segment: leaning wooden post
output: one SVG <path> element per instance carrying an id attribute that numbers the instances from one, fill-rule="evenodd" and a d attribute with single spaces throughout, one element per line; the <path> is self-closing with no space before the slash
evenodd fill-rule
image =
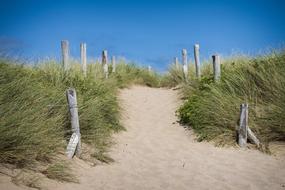
<path id="1" fill-rule="evenodd" d="M 112 72 L 115 73 L 116 71 L 116 63 L 115 56 L 112 56 L 111 63 L 112 61 Z"/>
<path id="2" fill-rule="evenodd" d="M 75 144 L 76 150 L 76 154 L 79 158 L 81 151 L 81 137 L 79 125 L 79 120 L 77 102 L 77 98 L 75 89 L 71 88 L 69 88 L 66 92 L 67 100 L 68 102 L 70 115 L 72 132 L 74 134 L 72 135 L 76 140 L 76 136 L 78 138 L 78 142 L 77 147 Z M 73 155 L 71 151 L 67 152 L 67 153 L 70 158 L 70 156 L 72 157 Z M 73 152 L 74 154 L 74 149 Z"/>
<path id="3" fill-rule="evenodd" d="M 238 133 L 238 143 L 240 147 L 245 148 L 247 144 L 247 139 L 248 123 L 248 104 L 241 104 L 240 109 L 240 117 Z"/>
<path id="4" fill-rule="evenodd" d="M 214 77 L 214 81 L 218 81 L 220 79 L 221 73 L 220 64 L 221 66 L 220 60 L 220 56 L 218 55 L 214 55 L 212 56 L 213 62 L 213 67 Z"/>
<path id="5" fill-rule="evenodd" d="M 107 50 L 103 50 L 102 55 L 102 60 L 103 68 L 106 80 L 108 77 L 108 61 Z"/>
<path id="6" fill-rule="evenodd" d="M 65 71 L 67 71 L 69 68 L 69 42 L 66 40 L 62 40 L 61 42 L 62 58 L 62 62 L 64 70 Z"/>
<path id="7" fill-rule="evenodd" d="M 80 45 L 80 49 L 81 59 L 82 71 L 85 78 L 87 75 L 87 62 L 86 47 L 86 43 L 81 43 Z"/>
<path id="8" fill-rule="evenodd" d="M 260 148 L 261 144 L 259 140 L 254 134 L 248 126 L 247 131 L 248 139 L 252 142 L 257 145 L 258 148 Z"/>
<path id="9" fill-rule="evenodd" d="M 196 73 L 196 77 L 199 79 L 201 75 L 200 70 L 200 65 L 199 50 L 199 44 L 195 44 L 194 47 L 194 55 L 195 61 Z"/>
<path id="10" fill-rule="evenodd" d="M 186 49 L 182 49 L 182 56 L 183 70 L 185 80 L 188 81 L 188 71 L 187 56 L 187 50 Z"/>

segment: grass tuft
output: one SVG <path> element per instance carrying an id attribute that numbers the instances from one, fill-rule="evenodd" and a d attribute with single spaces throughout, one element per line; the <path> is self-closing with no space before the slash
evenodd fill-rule
<path id="1" fill-rule="evenodd" d="M 105 80 L 102 66 L 98 63 L 88 63 L 88 76 L 84 78 L 80 65 L 77 60 L 71 60 L 71 67 L 69 71 L 63 71 L 61 64 L 53 60 L 43 60 L 39 63 L 35 65 L 22 64 L 5 59 L 0 59 L 0 163 L 8 163 L 14 165 L 18 168 L 31 169 L 37 163 L 41 163 L 50 165 L 46 172 L 47 176 L 54 179 L 69 181 L 69 175 L 66 179 L 60 174 L 65 175 L 64 170 L 69 170 L 66 166 L 60 163 L 54 163 L 53 158 L 64 152 L 71 134 L 70 118 L 65 93 L 66 89 L 71 87 L 76 89 L 78 102 L 80 128 L 82 137 L 82 142 L 92 148 L 90 155 L 101 161 L 110 162 L 112 159 L 105 155 L 111 143 L 111 134 L 123 129 L 119 122 L 120 110 L 117 95 L 118 89 L 126 87 L 132 84 L 140 84 L 154 87 L 159 85 L 160 80 L 158 75 L 154 73 L 149 73 L 147 69 L 138 67 L 133 64 L 127 64 L 120 60 L 117 66 L 116 73 L 112 73 L 112 66 L 109 66 L 109 78 Z"/>
<path id="2" fill-rule="evenodd" d="M 235 138 L 236 128 L 238 124 L 240 104 L 245 103 L 249 103 L 249 126 L 265 146 L 272 141 L 285 141 L 285 116 L 284 118 L 285 109 L 285 53 L 281 52 L 254 58 L 245 57 L 245 56 L 224 59 L 221 66 L 222 72 L 222 76 L 220 82 L 214 82 L 212 73 L 211 64 L 207 63 L 203 65 L 201 80 L 193 79 L 188 82 L 182 84 L 182 90 L 185 98 L 187 99 L 178 111 L 178 114 L 182 123 L 192 127 L 197 134 L 200 141 L 205 140 L 209 141 L 212 140 L 221 145 L 230 144 L 235 144 Z M 169 75 L 174 79 L 174 84 L 181 84 L 178 75 L 174 74 L 171 69 Z"/>

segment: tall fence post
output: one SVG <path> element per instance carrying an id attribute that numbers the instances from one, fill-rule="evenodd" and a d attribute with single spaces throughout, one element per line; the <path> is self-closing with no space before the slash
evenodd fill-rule
<path id="1" fill-rule="evenodd" d="M 185 80 L 188 81 L 188 69 L 187 54 L 187 50 L 186 49 L 182 49 L 182 56 L 183 70 Z"/>
<path id="2" fill-rule="evenodd" d="M 238 143 L 240 147 L 245 148 L 247 144 L 247 140 L 248 124 L 248 104 L 241 104 L 240 109 L 240 118 L 238 132 Z"/>
<path id="3" fill-rule="evenodd" d="M 64 70 L 65 71 L 67 71 L 69 68 L 69 42 L 66 40 L 62 40 L 61 42 L 62 58 L 62 62 Z"/>
<path id="4" fill-rule="evenodd" d="M 112 61 L 112 72 L 115 73 L 116 71 L 116 61 L 115 56 L 112 56 L 111 63 Z"/>
<path id="5" fill-rule="evenodd" d="M 108 77 L 108 59 L 107 50 L 103 50 L 102 55 L 102 60 L 103 68 L 106 80 Z"/>
<path id="6" fill-rule="evenodd" d="M 75 139 L 78 138 L 78 142 L 77 147 L 75 144 L 76 150 L 76 154 L 79 158 L 81 151 L 81 137 L 79 125 L 79 120 L 77 102 L 77 98 L 75 89 L 71 88 L 69 88 L 66 92 L 67 100 L 68 102 L 70 115 L 72 132 L 74 134 L 71 136 Z M 74 152 L 75 150 L 70 151 L 69 149 L 70 152 L 67 152 L 68 156 L 72 158 Z M 72 138 L 70 139 L 73 140 Z M 71 152 L 73 151 L 73 153 Z"/>
<path id="7" fill-rule="evenodd" d="M 87 75 L 87 62 L 86 47 L 86 43 L 81 43 L 80 46 L 81 62 L 82 66 L 82 71 L 85 78 Z"/>
<path id="8" fill-rule="evenodd" d="M 196 77 L 199 79 L 201 75 L 200 68 L 200 64 L 199 49 L 199 44 L 195 44 L 194 47 L 194 53 L 195 63 L 196 73 Z"/>
<path id="9" fill-rule="evenodd" d="M 148 69 L 149 75 L 152 71 L 152 68 L 149 64 Z"/>
<path id="10" fill-rule="evenodd" d="M 174 63 L 176 67 L 177 71 L 179 68 L 179 64 L 178 57 L 174 57 Z"/>
<path id="11" fill-rule="evenodd" d="M 221 66 L 220 57 L 219 55 L 214 55 L 212 56 L 213 62 L 213 68 L 214 76 L 214 80 L 217 81 L 220 79 L 221 75 L 221 71 L 220 66 Z"/>

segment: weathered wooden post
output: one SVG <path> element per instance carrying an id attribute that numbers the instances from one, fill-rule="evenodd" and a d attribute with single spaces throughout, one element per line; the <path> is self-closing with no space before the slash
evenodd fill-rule
<path id="1" fill-rule="evenodd" d="M 116 63 L 115 56 L 112 56 L 111 63 L 112 61 L 112 72 L 115 73 L 116 71 Z"/>
<path id="2" fill-rule="evenodd" d="M 148 69 L 149 74 L 151 74 L 152 70 L 152 68 L 149 64 Z"/>
<path id="3" fill-rule="evenodd" d="M 108 77 L 108 61 L 107 50 L 103 50 L 102 55 L 102 60 L 103 68 L 106 80 Z"/>
<path id="4" fill-rule="evenodd" d="M 77 102 L 77 98 L 75 89 L 71 88 L 69 88 L 66 92 L 67 100 L 68 102 L 70 115 L 72 132 L 72 137 L 70 140 L 70 142 L 67 148 L 67 155 L 70 159 L 74 155 L 75 147 L 76 149 L 76 154 L 79 158 L 81 151 L 81 137 L 79 125 L 79 120 Z M 76 142 L 77 143 L 77 147 L 76 144 Z M 77 142 L 78 141 L 78 144 Z"/>
<path id="5" fill-rule="evenodd" d="M 199 44 L 195 44 L 194 47 L 194 55 L 195 63 L 196 73 L 196 77 L 199 79 L 201 76 L 200 69 L 200 65 L 199 50 Z"/>
<path id="6" fill-rule="evenodd" d="M 254 134 L 248 126 L 247 130 L 247 134 L 249 139 L 252 143 L 256 144 L 257 147 L 260 148 L 261 144 L 259 140 Z"/>
<path id="7" fill-rule="evenodd" d="M 179 64 L 178 57 L 174 57 L 174 63 L 176 67 L 177 71 L 179 68 Z"/>
<path id="8" fill-rule="evenodd" d="M 69 42 L 66 40 L 62 40 L 61 43 L 62 56 L 62 60 L 64 71 L 70 70 L 69 69 Z"/>
<path id="9" fill-rule="evenodd" d="M 248 123 L 248 104 L 241 104 L 240 109 L 240 118 L 238 132 L 238 143 L 240 147 L 245 148 L 247 144 L 247 139 Z"/>
<path id="10" fill-rule="evenodd" d="M 185 80 L 188 81 L 188 69 L 187 54 L 187 50 L 186 49 L 182 49 L 182 56 L 183 70 Z"/>
<path id="11" fill-rule="evenodd" d="M 80 45 L 80 49 L 81 59 L 82 71 L 85 78 L 87 75 L 87 62 L 86 47 L 86 43 L 81 43 Z"/>
<path id="12" fill-rule="evenodd" d="M 214 55 L 212 56 L 213 62 L 213 68 L 214 76 L 214 80 L 217 81 L 220 79 L 221 73 L 220 64 L 221 66 L 220 60 L 220 56 L 218 55 Z"/>

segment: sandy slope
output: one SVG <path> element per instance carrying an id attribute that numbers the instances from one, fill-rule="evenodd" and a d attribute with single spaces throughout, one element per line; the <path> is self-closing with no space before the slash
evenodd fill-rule
<path id="1" fill-rule="evenodd" d="M 114 136 L 116 143 L 113 147 L 109 155 L 116 160 L 111 165 L 103 164 L 92 168 L 82 161 L 77 161 L 78 174 L 80 179 L 81 184 L 51 183 L 48 189 L 57 189 L 61 190 L 66 189 L 75 190 L 99 189 L 110 190 L 114 189 L 118 190 L 155 189 L 223 189 L 285 189 L 285 168 L 285 158 L 266 155 L 254 150 L 241 150 L 234 148 L 218 148 L 208 143 L 198 143 L 194 141 L 194 137 L 182 127 L 176 123 L 175 111 L 179 103 L 177 98 L 176 91 L 161 89 L 155 89 L 137 86 L 122 91 L 120 96 L 124 110 L 123 123 L 128 130 L 120 133 Z"/>

